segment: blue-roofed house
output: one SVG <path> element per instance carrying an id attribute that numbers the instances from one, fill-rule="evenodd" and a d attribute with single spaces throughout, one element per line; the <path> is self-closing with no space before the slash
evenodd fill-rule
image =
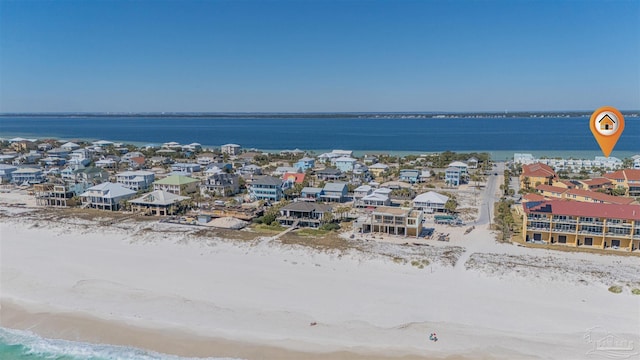
<path id="1" fill-rule="evenodd" d="M 306 171 L 306 170 L 314 168 L 315 164 L 315 159 L 308 157 L 304 157 L 297 162 L 293 165 L 293 166 L 297 168 L 300 168 L 302 172 Z"/>
<path id="2" fill-rule="evenodd" d="M 327 183 L 324 187 L 320 197 L 321 201 L 332 202 L 343 202 L 346 200 L 348 192 L 348 188 L 346 183 L 341 183 L 338 182 L 334 183 Z"/>

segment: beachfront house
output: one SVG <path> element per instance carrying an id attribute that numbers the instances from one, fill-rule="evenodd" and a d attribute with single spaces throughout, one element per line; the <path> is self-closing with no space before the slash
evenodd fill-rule
<path id="1" fill-rule="evenodd" d="M 200 180 L 192 178 L 187 176 L 179 175 L 171 175 L 165 178 L 154 182 L 153 185 L 154 190 L 161 190 L 172 193 L 178 195 L 186 196 L 195 192 L 198 191 L 198 185 L 200 184 Z"/>
<path id="2" fill-rule="evenodd" d="M 545 243 L 547 244 L 605 249 L 621 249 L 629 251 L 637 251 L 640 247 L 640 206 L 636 205 L 605 204 L 591 203 L 580 203 L 572 201 L 554 200 L 547 201 L 529 202 L 523 204 L 523 232 L 526 242 Z"/>
<path id="3" fill-rule="evenodd" d="M 331 205 L 300 201 L 288 204 L 280 209 L 280 216 L 277 217 L 277 221 L 282 225 L 287 226 L 293 226 L 317 228 L 323 224 L 327 218 L 327 214 L 331 213 L 332 209 Z"/>
<path id="4" fill-rule="evenodd" d="M 209 192 L 217 196 L 231 196 L 237 194 L 239 191 L 239 176 L 236 174 L 231 174 L 223 172 L 219 172 L 210 176 L 202 183 L 201 187 L 201 193 Z"/>
<path id="5" fill-rule="evenodd" d="M 357 222 L 358 230 L 364 233 L 382 233 L 394 235 L 409 236 L 413 236 L 418 237 L 422 231 L 422 221 L 423 215 L 422 211 L 418 210 L 385 206 L 381 206 L 374 209 L 367 218 L 361 222 Z"/>
<path id="6" fill-rule="evenodd" d="M 98 167 L 106 169 L 113 169 L 117 167 L 117 163 L 114 159 L 110 158 L 104 158 L 106 159 L 102 159 L 95 162 L 95 166 Z"/>
<path id="7" fill-rule="evenodd" d="M 450 186 L 459 186 L 461 182 L 461 171 L 459 168 L 455 167 L 448 167 L 445 171 L 445 183 Z"/>
<path id="8" fill-rule="evenodd" d="M 314 187 L 304 187 L 301 191 L 300 198 L 299 196 L 298 201 L 319 201 L 322 193 L 322 188 Z"/>
<path id="9" fill-rule="evenodd" d="M 145 171 L 127 171 L 120 173 L 116 174 L 116 182 L 132 190 L 136 191 L 145 190 L 149 188 L 155 179 L 155 175 L 153 172 Z"/>
<path id="10" fill-rule="evenodd" d="M 400 181 L 409 182 L 407 183 L 414 184 L 418 182 L 419 182 L 420 176 L 420 170 L 414 169 L 401 169 L 399 173 L 399 177 Z"/>
<path id="11" fill-rule="evenodd" d="M 72 199 L 75 194 L 72 189 L 64 185 L 57 185 L 50 183 L 46 183 L 42 184 L 38 184 L 34 185 L 34 193 L 37 205 L 55 207 L 65 207 L 72 204 Z"/>
<path id="12" fill-rule="evenodd" d="M 315 159 L 308 157 L 304 157 L 295 163 L 294 163 L 293 167 L 298 168 L 303 172 L 307 171 L 306 170 L 314 168 L 315 164 Z"/>
<path id="13" fill-rule="evenodd" d="M 187 203 L 190 198 L 186 196 L 182 196 L 161 190 L 155 190 L 140 197 L 129 201 L 132 211 L 145 213 L 146 215 L 163 216 L 173 215 L 179 212 L 186 207 Z"/>
<path id="14" fill-rule="evenodd" d="M 343 202 L 346 200 L 348 192 L 348 188 L 346 183 L 327 183 L 324 187 L 322 192 L 320 195 L 320 200 L 327 202 Z"/>
<path id="15" fill-rule="evenodd" d="M 446 212 L 445 205 L 449 198 L 446 196 L 433 191 L 429 191 L 429 192 L 421 194 L 415 197 L 412 202 L 414 209 L 423 211 L 424 213 Z"/>
<path id="16" fill-rule="evenodd" d="M 97 209 L 115 211 L 121 208 L 121 202 L 129 199 L 134 196 L 135 196 L 136 192 L 121 185 L 109 182 L 107 182 L 88 188 L 85 192 L 80 195 L 82 200 L 83 206 Z"/>
<path id="17" fill-rule="evenodd" d="M 11 172 L 11 176 L 13 183 L 21 185 L 24 184 L 36 184 L 44 182 L 45 178 L 44 174 L 40 168 L 19 168 Z"/>
<path id="18" fill-rule="evenodd" d="M 477 169 L 479 162 L 478 158 L 472 157 L 468 159 L 467 160 L 467 165 L 469 169 Z"/>
<path id="19" fill-rule="evenodd" d="M 222 154 L 226 154 L 230 156 L 235 156 L 239 154 L 241 150 L 241 146 L 237 144 L 226 144 L 221 146 L 221 150 Z"/>
<path id="20" fill-rule="evenodd" d="M 254 178 L 249 187 L 249 195 L 251 200 L 256 201 L 254 200 L 278 201 L 282 199 L 284 195 L 282 187 L 283 183 L 281 179 L 269 176 L 259 176 Z"/>
<path id="21" fill-rule="evenodd" d="M 0 164 L 0 183 L 4 184 L 5 183 L 10 183 L 12 180 L 12 173 L 18 169 L 16 166 L 4 164 Z"/>

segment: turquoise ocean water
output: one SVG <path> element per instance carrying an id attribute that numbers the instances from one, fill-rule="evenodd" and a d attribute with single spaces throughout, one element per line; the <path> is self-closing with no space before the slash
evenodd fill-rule
<path id="1" fill-rule="evenodd" d="M 30 332 L 4 328 L 0 328 L 0 360 L 105 360 L 182 360 L 193 359 L 158 353 L 140 349 L 120 346 L 91 344 L 82 342 L 43 338 Z M 206 360 L 236 360 L 230 358 L 212 357 Z"/>

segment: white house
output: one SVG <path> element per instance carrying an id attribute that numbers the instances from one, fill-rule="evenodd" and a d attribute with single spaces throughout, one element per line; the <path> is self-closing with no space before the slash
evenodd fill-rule
<path id="1" fill-rule="evenodd" d="M 413 201 L 412 201 L 414 209 L 421 210 L 426 213 L 441 212 L 445 212 L 445 204 L 450 199 L 446 196 L 433 191 L 429 191 L 429 192 L 421 194 L 415 197 Z"/>
<path id="2" fill-rule="evenodd" d="M 80 195 L 84 205 L 92 208 L 114 211 L 120 209 L 120 201 L 129 199 L 134 196 L 136 192 L 121 185 L 109 182 L 107 182 L 88 188 L 85 192 Z"/>
<path id="3" fill-rule="evenodd" d="M 135 191 L 144 190 L 148 189 L 155 180 L 155 175 L 153 172 L 145 171 L 126 171 L 128 172 L 123 172 L 116 175 L 117 182 L 125 187 Z"/>

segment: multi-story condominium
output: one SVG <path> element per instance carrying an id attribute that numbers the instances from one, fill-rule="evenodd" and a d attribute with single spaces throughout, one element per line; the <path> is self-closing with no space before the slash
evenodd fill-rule
<path id="1" fill-rule="evenodd" d="M 222 172 L 208 177 L 201 186 L 201 192 L 205 192 L 207 191 L 219 196 L 229 196 L 237 194 L 239 191 L 239 176 L 236 174 L 230 174 Z"/>
<path id="2" fill-rule="evenodd" d="M 129 199 L 134 196 L 136 192 L 119 184 L 107 182 L 88 188 L 85 192 L 80 195 L 84 206 L 98 209 L 116 211 L 121 207 L 121 201 Z"/>
<path id="3" fill-rule="evenodd" d="M 255 177 L 251 183 L 249 190 L 249 195 L 252 200 L 257 200 L 278 201 L 283 198 L 284 194 L 282 188 L 283 182 L 281 179 L 269 176 L 258 176 L 260 177 Z"/>
<path id="4" fill-rule="evenodd" d="M 241 149 L 241 146 L 236 144 L 226 144 L 221 146 L 221 151 L 223 154 L 227 154 L 231 156 L 234 156 L 239 154 Z"/>
<path id="5" fill-rule="evenodd" d="M 198 187 L 200 180 L 185 176 L 179 175 L 172 175 L 163 179 L 153 182 L 154 190 L 161 190 L 178 195 L 184 196 L 198 191 Z"/>
<path id="6" fill-rule="evenodd" d="M 413 236 L 418 237 L 422 230 L 422 222 L 423 214 L 421 210 L 406 209 L 394 207 L 380 206 L 375 209 L 364 222 L 359 225 L 363 233 L 372 232 L 385 233 L 394 235 Z"/>
<path id="7" fill-rule="evenodd" d="M 610 173 L 604 174 L 604 177 L 610 180 L 611 184 L 616 188 L 621 188 L 625 190 L 627 196 L 636 197 L 640 197 L 640 169 L 623 169 Z"/>
<path id="8" fill-rule="evenodd" d="M 123 172 L 116 175 L 116 182 L 128 188 L 136 191 L 145 190 L 149 188 L 155 179 L 155 175 L 153 172 L 145 171 L 126 171 L 128 172 Z"/>
<path id="9" fill-rule="evenodd" d="M 523 204 L 524 209 L 523 222 L 523 233 L 527 242 L 565 245 L 577 247 L 589 247 L 603 249 L 626 249 L 630 251 L 637 251 L 640 246 L 640 205 L 625 205 L 586 203 L 558 200 L 548 200 L 550 201 L 528 202 Z"/>

